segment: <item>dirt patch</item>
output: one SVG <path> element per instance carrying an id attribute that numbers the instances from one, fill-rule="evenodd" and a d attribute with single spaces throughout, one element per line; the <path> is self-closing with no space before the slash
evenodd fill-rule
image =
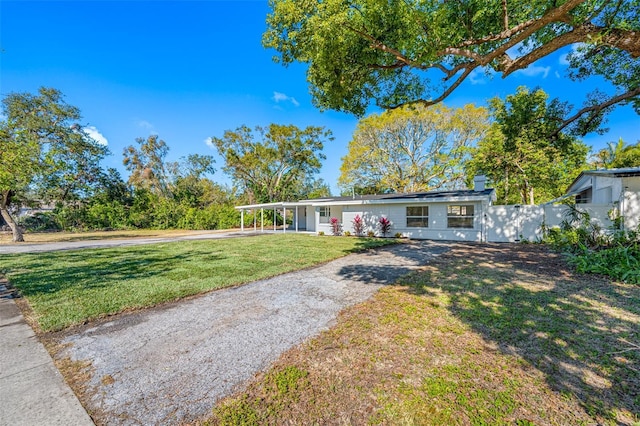
<path id="1" fill-rule="evenodd" d="M 211 424 L 259 423 L 264 424 L 563 424 L 633 424 L 640 421 L 640 349 L 640 287 L 573 273 L 561 256 L 540 245 L 488 244 L 451 244 L 451 250 L 393 286 L 384 288 L 370 300 L 342 312 L 335 327 L 315 339 L 286 353 L 270 371 L 257 377 L 247 391 L 218 403 Z"/>

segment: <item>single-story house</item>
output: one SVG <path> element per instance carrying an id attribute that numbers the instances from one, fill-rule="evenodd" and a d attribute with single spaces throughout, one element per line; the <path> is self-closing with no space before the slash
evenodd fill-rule
<path id="1" fill-rule="evenodd" d="M 380 236 L 378 222 L 383 216 L 391 221 L 390 236 L 399 233 L 408 238 L 419 239 L 507 242 L 526 240 L 535 241 L 543 237 L 543 229 L 560 225 L 565 218 L 568 209 L 566 205 L 557 204 L 560 200 L 573 198 L 582 210 L 589 212 L 592 220 L 604 229 L 612 226 L 611 213 L 616 211 L 622 216 L 625 229 L 636 229 L 640 224 L 640 167 L 633 168 L 583 171 L 573 182 L 563 196 L 556 200 L 542 205 L 492 205 L 496 198 L 495 190 L 485 188 L 486 180 L 484 176 L 474 177 L 474 190 L 434 191 L 398 194 L 356 195 L 349 197 L 329 197 L 291 202 L 246 205 L 235 207 L 242 212 L 242 221 L 244 230 L 244 213 L 251 210 L 254 214 L 253 230 L 264 230 L 264 209 L 280 211 L 282 216 L 292 219 L 290 230 L 332 234 L 331 218 L 337 218 L 343 231 L 354 233 L 353 222 L 355 217 L 360 216 L 364 222 L 364 235 L 371 231 Z"/>
<path id="2" fill-rule="evenodd" d="M 576 204 L 609 205 L 616 208 L 622 217 L 625 229 L 636 229 L 640 224 L 640 166 L 631 168 L 626 168 L 595 170 L 585 171 L 579 174 L 567 190 L 565 197 L 575 197 Z"/>
<path id="3" fill-rule="evenodd" d="M 343 231 L 348 231 L 354 234 L 353 223 L 356 216 L 360 216 L 364 223 L 364 235 L 371 231 L 380 236 L 378 222 L 383 216 L 391 221 L 390 236 L 399 233 L 408 238 L 421 239 L 479 241 L 486 241 L 485 216 L 484 212 L 495 200 L 495 189 L 485 189 L 486 178 L 478 175 L 474 180 L 474 190 L 434 191 L 396 194 L 358 195 L 347 197 L 330 197 L 290 202 L 245 205 L 236 207 L 244 215 L 245 211 L 254 211 L 254 228 L 264 230 L 263 221 L 258 222 L 258 218 L 263 216 L 265 209 L 280 210 L 285 217 L 288 211 L 293 213 L 293 227 L 296 231 L 321 232 L 328 234 L 332 233 L 331 218 L 337 218 Z"/>

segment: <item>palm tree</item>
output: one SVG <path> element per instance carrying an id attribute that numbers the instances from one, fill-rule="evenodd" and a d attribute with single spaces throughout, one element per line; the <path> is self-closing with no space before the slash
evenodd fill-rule
<path id="1" fill-rule="evenodd" d="M 617 143 L 609 142 L 606 147 L 599 151 L 594 155 L 592 165 L 596 168 L 607 169 L 614 168 L 633 167 L 640 166 L 640 140 L 635 144 L 626 145 L 622 138 L 620 138 Z"/>

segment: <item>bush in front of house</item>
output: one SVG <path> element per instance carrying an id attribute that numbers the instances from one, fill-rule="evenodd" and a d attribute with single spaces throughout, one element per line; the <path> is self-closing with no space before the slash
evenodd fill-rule
<path id="1" fill-rule="evenodd" d="M 381 217 L 379 220 L 378 224 L 379 224 L 380 231 L 383 237 L 387 237 L 385 236 L 390 232 L 391 228 L 392 225 L 390 220 L 389 219 L 385 217 Z"/>
<path id="2" fill-rule="evenodd" d="M 341 225 L 337 217 L 330 217 L 330 223 L 333 236 L 337 236 L 341 235 Z"/>
<path id="3" fill-rule="evenodd" d="M 360 215 L 356 215 L 352 221 L 352 224 L 354 232 L 357 237 L 362 236 L 362 235 L 364 231 L 364 223 L 363 219 Z"/>

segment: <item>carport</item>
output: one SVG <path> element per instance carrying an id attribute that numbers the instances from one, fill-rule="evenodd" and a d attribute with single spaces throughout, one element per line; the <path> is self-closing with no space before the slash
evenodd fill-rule
<path id="1" fill-rule="evenodd" d="M 308 213 L 308 207 L 312 207 L 310 202 L 277 202 L 273 203 L 262 203 L 238 206 L 234 207 L 241 212 L 241 231 L 245 232 L 244 218 L 245 212 L 253 212 L 253 231 L 258 232 L 258 209 L 260 218 L 260 231 L 265 233 L 264 216 L 264 210 L 273 211 L 274 215 L 273 231 L 277 231 L 278 228 L 275 219 L 278 212 L 281 211 L 284 222 L 282 229 L 284 234 L 288 227 L 286 220 L 288 211 L 293 212 L 294 232 L 305 231 L 309 231 L 307 221 L 301 222 L 302 217 L 306 218 Z M 301 216 L 301 212 L 305 214 Z"/>

